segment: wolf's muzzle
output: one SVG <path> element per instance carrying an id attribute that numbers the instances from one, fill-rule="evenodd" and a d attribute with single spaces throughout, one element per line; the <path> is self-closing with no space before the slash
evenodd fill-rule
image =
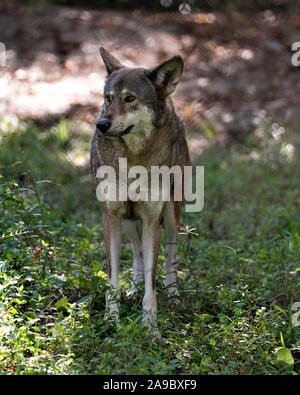
<path id="1" fill-rule="evenodd" d="M 101 119 L 97 122 L 96 126 L 98 131 L 102 133 L 106 133 L 109 129 L 111 126 L 111 121 L 107 119 Z"/>

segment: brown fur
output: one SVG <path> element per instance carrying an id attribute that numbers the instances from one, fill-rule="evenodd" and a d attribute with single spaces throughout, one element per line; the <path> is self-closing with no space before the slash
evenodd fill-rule
<path id="1" fill-rule="evenodd" d="M 101 119 L 107 119 L 111 122 L 111 126 L 107 133 L 96 131 L 92 139 L 91 152 L 91 166 L 94 177 L 100 165 L 109 165 L 115 168 L 118 180 L 119 171 L 118 166 L 118 158 L 127 158 L 129 171 L 131 166 L 142 165 L 150 172 L 151 166 L 160 166 L 165 165 L 169 167 L 178 165 L 182 168 L 191 164 L 183 128 L 181 123 L 176 115 L 173 105 L 168 95 L 174 91 L 180 77 L 183 66 L 182 59 L 177 56 L 151 70 L 136 68 L 130 69 L 123 66 L 110 54 L 102 48 L 101 53 L 108 75 L 103 94 L 107 97 L 102 110 Z M 175 224 L 179 225 L 182 202 L 144 202 L 118 201 L 116 202 L 103 202 L 104 211 L 103 220 L 104 239 L 109 263 L 108 268 L 109 281 L 113 289 L 118 290 L 118 283 L 116 275 L 119 263 L 116 251 L 119 247 L 119 240 L 121 229 L 122 219 L 137 220 L 142 220 L 143 227 L 141 241 L 143 251 L 145 278 L 145 294 L 143 305 L 145 322 L 151 327 L 155 326 L 156 310 L 156 301 L 155 284 L 158 255 L 161 239 L 161 222 L 167 211 L 169 218 L 164 222 L 174 225 L 169 225 L 170 241 L 168 236 L 169 245 L 175 244 L 176 236 Z M 118 305 L 108 301 L 108 309 L 118 314 Z M 133 130 L 123 136 L 124 130 L 134 123 Z M 136 99 L 131 103 L 126 102 L 128 95 L 133 95 Z M 166 204 L 171 204 L 170 208 L 166 211 Z M 177 294 L 176 284 L 172 289 Z M 174 270 L 171 265 L 169 261 L 169 270 Z M 151 270 L 151 278 L 148 273 L 147 269 Z M 151 317 L 147 319 L 147 311 Z M 149 291 L 150 285 L 153 292 Z"/>

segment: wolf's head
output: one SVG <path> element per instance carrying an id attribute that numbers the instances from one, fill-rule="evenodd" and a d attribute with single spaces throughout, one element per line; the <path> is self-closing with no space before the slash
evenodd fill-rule
<path id="1" fill-rule="evenodd" d="M 115 58 L 103 48 L 99 48 L 107 73 L 107 78 L 104 90 L 104 102 L 101 116 L 97 124 L 98 131 L 105 136 L 125 137 L 127 135 L 141 132 L 147 135 L 155 127 L 164 125 L 164 119 L 167 96 L 174 92 L 181 76 L 183 68 L 183 59 L 179 56 L 175 56 L 152 69 L 134 68 L 128 68 L 124 66 Z"/>

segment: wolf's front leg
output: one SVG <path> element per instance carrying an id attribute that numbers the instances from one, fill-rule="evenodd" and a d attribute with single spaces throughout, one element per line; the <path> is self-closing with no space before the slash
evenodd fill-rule
<path id="1" fill-rule="evenodd" d="M 165 259 L 166 277 L 164 282 L 168 292 L 169 296 L 174 297 L 178 297 L 179 293 L 177 287 L 176 272 L 177 260 L 176 253 L 177 255 L 176 242 L 177 231 L 176 222 L 174 201 L 169 201 L 171 202 L 167 202 L 164 213 L 164 221 L 167 237 L 167 244 L 165 250 Z"/>
<path id="2" fill-rule="evenodd" d="M 108 319 L 119 320 L 119 296 L 120 292 L 118 280 L 118 276 L 120 253 L 121 231 L 121 219 L 115 216 L 111 216 L 106 213 L 103 216 L 103 220 L 104 240 L 107 254 L 108 262 L 108 274 L 109 288 L 106 294 L 106 313 L 105 318 Z"/>
<path id="3" fill-rule="evenodd" d="M 159 333 L 157 329 L 157 311 L 156 288 L 156 271 L 158 259 L 158 255 L 161 239 L 161 228 L 159 220 L 154 220 L 147 218 L 143 220 L 142 243 L 144 262 L 145 294 L 143 300 L 143 322 L 151 331 L 155 336 L 159 336 Z"/>

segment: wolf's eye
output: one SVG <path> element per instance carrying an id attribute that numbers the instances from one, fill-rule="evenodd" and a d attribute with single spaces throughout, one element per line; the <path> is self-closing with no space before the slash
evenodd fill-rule
<path id="1" fill-rule="evenodd" d="M 113 98 L 109 95 L 106 95 L 105 98 L 106 101 L 109 105 L 111 103 L 112 99 Z"/>
<path id="2" fill-rule="evenodd" d="M 132 95 L 130 95 L 126 97 L 125 100 L 127 102 L 132 102 L 136 100 L 136 97 Z"/>

